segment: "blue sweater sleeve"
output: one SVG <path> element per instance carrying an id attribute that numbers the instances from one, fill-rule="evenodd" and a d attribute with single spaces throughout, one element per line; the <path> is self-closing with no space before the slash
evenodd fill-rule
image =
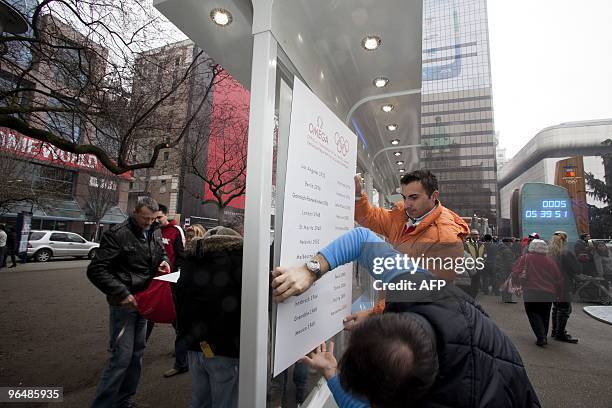
<path id="1" fill-rule="evenodd" d="M 429 272 L 423 269 L 416 268 L 411 260 L 407 259 L 390 245 L 385 242 L 370 230 L 362 227 L 358 227 L 344 234 L 319 251 L 323 255 L 330 265 L 330 270 L 357 259 L 359 264 L 366 268 L 375 279 L 380 279 L 384 282 L 389 282 L 399 275 L 407 273 L 424 273 L 429 274 Z M 386 261 L 389 259 L 394 261 Z"/>
<path id="2" fill-rule="evenodd" d="M 337 375 L 328 380 L 327 384 L 339 408 L 369 408 L 370 404 L 363 400 L 356 397 L 352 396 L 343 389 L 340 383 L 338 376 Z"/>

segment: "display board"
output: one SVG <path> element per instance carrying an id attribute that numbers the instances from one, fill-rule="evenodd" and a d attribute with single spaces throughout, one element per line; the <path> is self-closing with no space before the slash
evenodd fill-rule
<path id="1" fill-rule="evenodd" d="M 295 266 L 304 264 L 323 247 L 336 238 L 354 227 L 354 175 L 356 170 L 357 136 L 303 84 L 296 78 L 294 82 L 285 186 L 280 264 L 284 266 Z M 347 264 L 326 274 L 301 296 L 293 297 L 278 305 L 277 312 L 274 363 L 274 375 L 280 373 L 317 346 L 343 329 L 342 319 L 350 313 L 351 303 L 352 264 Z"/>
<path id="2" fill-rule="evenodd" d="M 541 183 L 525 183 L 522 187 L 520 193 L 520 201 L 521 237 L 524 237 L 533 232 L 538 233 L 542 239 L 549 241 L 555 231 L 563 231 L 567 233 L 569 242 L 575 242 L 578 237 L 575 218 L 572 208 L 572 203 L 568 191 L 564 188 L 557 186 Z"/>

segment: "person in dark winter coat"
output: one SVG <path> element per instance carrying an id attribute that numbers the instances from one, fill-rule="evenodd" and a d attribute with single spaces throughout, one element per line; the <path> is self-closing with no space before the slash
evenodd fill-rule
<path id="1" fill-rule="evenodd" d="M 580 273 L 580 266 L 575 256 L 572 252 L 567 250 L 567 233 L 560 231 L 554 233 L 549 246 L 549 255 L 557 264 L 563 276 L 564 280 L 563 290 L 559 300 L 553 303 L 552 316 L 552 337 L 560 341 L 576 344 L 578 340 L 566 332 L 566 325 L 572 311 L 571 300 L 575 277 Z"/>
<path id="2" fill-rule="evenodd" d="M 593 248 L 589 242 L 591 236 L 587 233 L 585 233 L 580 235 L 580 239 L 575 243 L 574 248 L 574 252 L 577 259 L 582 267 L 582 273 L 589 276 L 595 276 L 596 272 L 596 269 L 594 261 Z"/>
<path id="3" fill-rule="evenodd" d="M 242 268 L 243 238 L 234 230 L 223 227 L 217 227 L 207 231 L 203 238 L 195 238 L 188 243 L 186 249 L 186 257 L 182 264 L 180 277 L 175 288 L 178 330 L 187 344 L 189 368 L 192 376 L 192 386 L 191 407 L 237 407 L 240 331 Z"/>
<path id="4" fill-rule="evenodd" d="M 6 231 L 7 235 L 7 241 L 6 243 L 7 253 L 5 257 L 4 264 L 5 267 L 9 256 L 11 257 L 11 266 L 8 268 L 13 268 L 17 266 L 16 260 L 16 256 L 18 252 L 17 249 L 18 245 L 16 239 L 16 233 L 14 228 L 9 226 Z"/>
<path id="5" fill-rule="evenodd" d="M 495 277 L 495 267 L 500 244 L 494 241 L 492 236 L 486 233 L 483 237 L 483 241 L 485 248 L 485 257 L 484 268 L 481 273 L 483 294 L 488 295 L 490 290 L 495 296 L 499 296 L 499 286 L 501 283 Z"/>
<path id="6" fill-rule="evenodd" d="M 513 268 L 512 279 L 523 288 L 524 307 L 533 331 L 536 336 L 536 345 L 542 347 L 546 345 L 550 320 L 550 313 L 552 304 L 563 293 L 564 280 L 555 261 L 547 256 L 548 246 L 544 240 L 534 239 L 529 245 L 527 253 L 519 258 Z"/>
<path id="7" fill-rule="evenodd" d="M 340 237 L 321 250 L 308 264 L 297 267 L 279 267 L 273 270 L 273 284 L 275 300 L 281 301 L 308 289 L 317 277 L 339 266 L 357 259 L 374 278 L 388 284 L 399 284 L 406 281 L 414 282 L 416 288 L 422 288 L 425 281 L 431 290 L 388 290 L 384 314 L 368 317 L 354 327 L 348 347 L 339 365 L 325 344 L 320 346 L 303 360 L 312 367 L 319 369 L 328 381 L 328 385 L 339 407 L 363 408 L 371 406 L 378 408 L 393 407 L 514 408 L 541 407 L 538 398 L 530 382 L 520 356 L 511 341 L 472 299 L 452 284 L 439 290 L 433 289 L 432 282 L 440 282 L 426 270 L 394 266 L 375 273 L 376 260 L 396 259 L 398 252 L 368 229 L 356 228 Z"/>
<path id="8" fill-rule="evenodd" d="M 502 243 L 498 248 L 495 266 L 495 279 L 497 287 L 501 286 L 509 277 L 512 271 L 513 265 L 516 259 L 515 253 L 513 246 L 514 241 L 513 238 L 503 238 Z M 502 301 L 509 303 L 517 303 L 512 300 L 512 295 L 506 288 L 501 291 Z"/>

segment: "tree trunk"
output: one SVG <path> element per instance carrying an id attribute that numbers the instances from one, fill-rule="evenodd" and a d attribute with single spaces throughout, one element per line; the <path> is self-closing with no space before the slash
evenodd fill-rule
<path id="1" fill-rule="evenodd" d="M 219 226 L 223 225 L 223 224 L 225 220 L 225 206 L 218 206 L 217 219 L 218 217 L 218 224 Z"/>
<path id="2" fill-rule="evenodd" d="M 94 242 L 99 242 L 99 239 L 98 234 L 99 236 L 100 221 L 96 221 L 95 227 L 94 238 Z"/>

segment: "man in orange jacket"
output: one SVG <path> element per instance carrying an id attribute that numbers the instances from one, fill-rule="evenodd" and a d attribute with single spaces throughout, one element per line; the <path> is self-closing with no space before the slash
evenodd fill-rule
<path id="1" fill-rule="evenodd" d="M 440 260 L 463 258 L 463 240 L 469 233 L 469 227 L 462 218 L 442 205 L 438 199 L 438 182 L 436 176 L 428 170 L 417 170 L 403 176 L 400 181 L 404 202 L 397 202 L 391 210 L 374 207 L 369 203 L 367 195 L 362 190 L 362 180 L 359 175 L 355 176 L 356 193 L 355 214 L 355 222 L 385 237 L 395 249 L 412 257 L 420 257 L 430 264 L 421 266 L 431 271 L 434 276 L 453 282 L 456 275 L 454 268 Z M 384 304 L 377 304 L 374 311 L 384 306 Z M 352 315 L 348 320 L 355 320 Z"/>

